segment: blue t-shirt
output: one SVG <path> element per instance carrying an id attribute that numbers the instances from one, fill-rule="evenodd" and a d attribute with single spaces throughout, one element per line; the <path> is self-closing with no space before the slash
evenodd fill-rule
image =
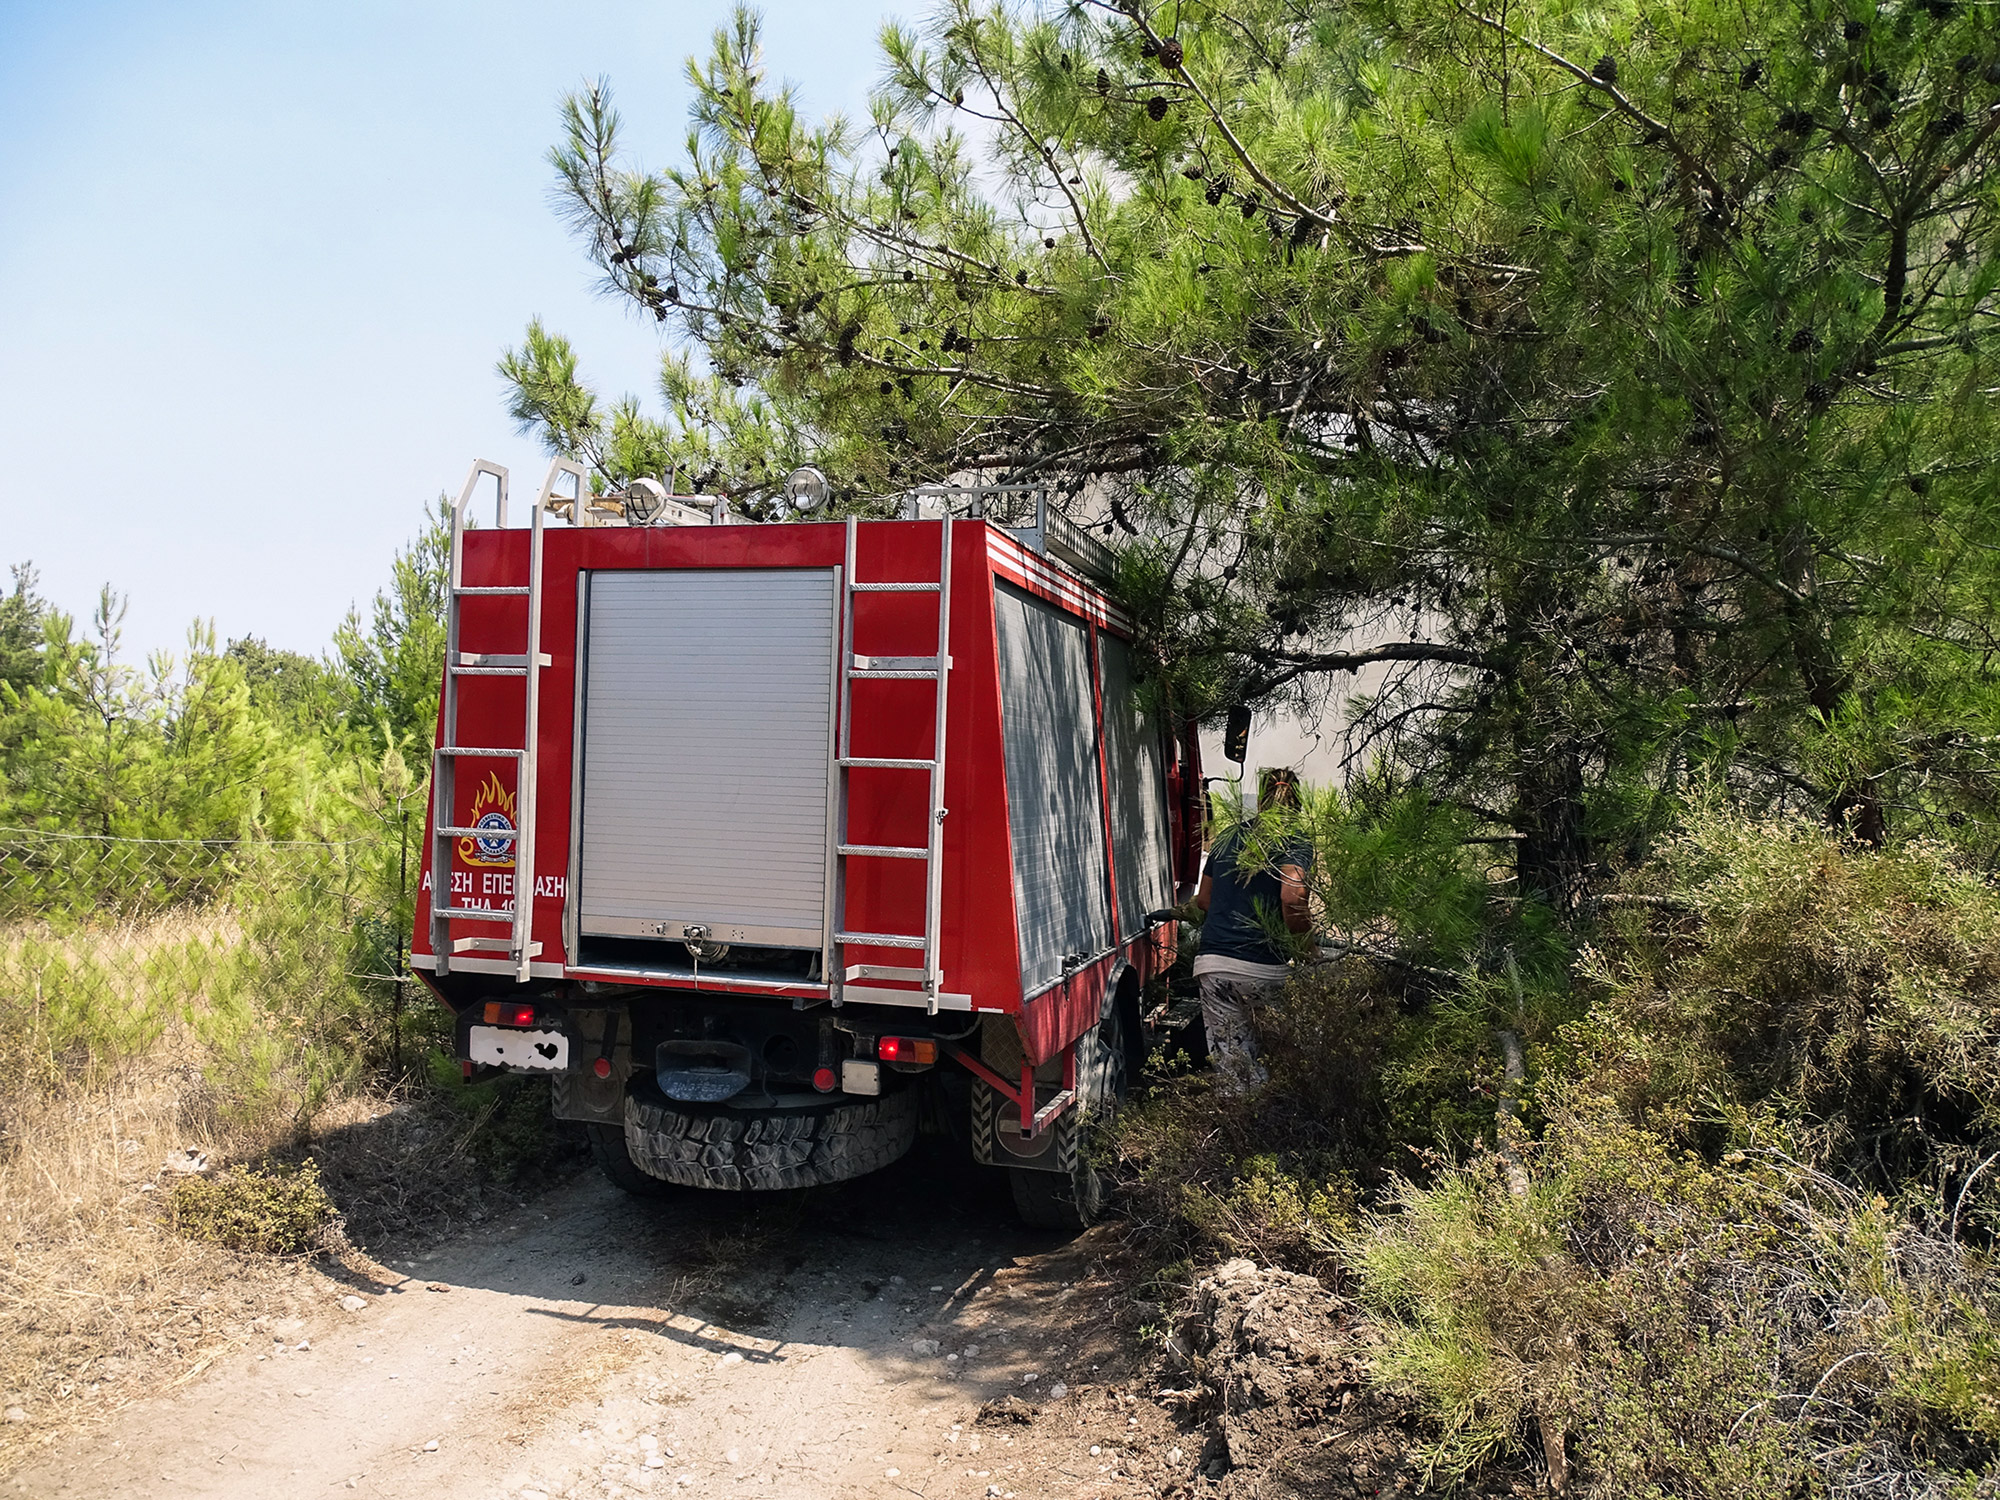
<path id="1" fill-rule="evenodd" d="M 1267 931 L 1267 921 L 1282 924 L 1282 882 L 1276 870 L 1280 866 L 1307 867 L 1310 853 L 1303 844 L 1283 848 L 1270 866 L 1239 869 L 1237 861 L 1243 840 L 1239 830 L 1220 837 L 1210 854 L 1206 872 L 1211 880 L 1210 904 L 1202 928 L 1201 953 L 1263 964 L 1287 964 L 1292 954 Z"/>

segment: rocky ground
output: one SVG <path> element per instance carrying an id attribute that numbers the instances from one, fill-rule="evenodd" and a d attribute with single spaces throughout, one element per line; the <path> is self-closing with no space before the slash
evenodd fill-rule
<path id="1" fill-rule="evenodd" d="M 1313 1280 L 1236 1261 L 1216 1268 L 1178 1310 L 1144 1300 L 1139 1263 L 1114 1226 L 1069 1241 L 1018 1226 L 1001 1183 L 924 1149 L 887 1172 L 842 1187 L 783 1197 L 630 1199 L 587 1174 L 443 1244 L 378 1261 L 360 1253 L 301 1272 L 302 1300 L 274 1306 L 247 1338 L 178 1386 L 137 1393 L 87 1427 L 26 1444 L 0 1490 L 36 1496 L 424 1495 L 439 1500 L 644 1495 L 1008 1497 L 1368 1496 L 1415 1490 L 1392 1410 L 1359 1383 L 1366 1354 L 1345 1304 Z"/>

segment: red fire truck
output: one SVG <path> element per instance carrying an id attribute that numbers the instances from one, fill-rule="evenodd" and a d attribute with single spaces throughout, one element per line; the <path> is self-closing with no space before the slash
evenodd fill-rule
<path id="1" fill-rule="evenodd" d="M 453 1014 L 464 1069 L 550 1074 L 556 1114 L 585 1124 L 606 1175 L 629 1191 L 786 1188 L 847 1179 L 898 1159 L 923 1125 L 964 1130 L 977 1160 L 1010 1169 L 1020 1211 L 1033 1222 L 1073 1223 L 1095 1206 L 1085 1132 L 1112 1107 L 1142 1054 L 1142 990 L 1174 957 L 1172 907 L 1189 895 L 1200 865 L 1201 780 L 1195 727 L 1153 709 L 1136 683 L 1128 620 L 1099 586 L 1111 555 L 1032 488 L 940 489 L 902 496 L 901 519 L 814 521 L 826 482 L 810 469 L 793 476 L 787 521 L 734 521 L 724 503 L 639 481 L 617 496 L 592 496 L 581 468 L 556 461 L 524 527 L 507 526 L 507 471 L 478 462 L 453 510 L 446 656 L 412 964 Z M 470 526 L 467 510 L 486 480 L 497 491 L 497 526 Z"/>

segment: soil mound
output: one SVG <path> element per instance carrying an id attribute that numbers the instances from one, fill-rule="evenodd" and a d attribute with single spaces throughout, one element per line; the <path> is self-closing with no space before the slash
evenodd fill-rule
<path id="1" fill-rule="evenodd" d="M 1316 1278 L 1238 1258 L 1224 1263 L 1197 1282 L 1178 1319 L 1168 1350 L 1191 1380 L 1191 1388 L 1173 1393 L 1206 1437 L 1188 1494 L 1257 1495 L 1263 1500 L 1289 1496 L 1391 1495 L 1416 1488 L 1416 1476 L 1405 1463 L 1400 1408 L 1367 1386 L 1368 1340 L 1353 1308 Z"/>

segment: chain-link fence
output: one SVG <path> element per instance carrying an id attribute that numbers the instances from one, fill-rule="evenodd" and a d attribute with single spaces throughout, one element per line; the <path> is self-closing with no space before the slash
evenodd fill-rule
<path id="1" fill-rule="evenodd" d="M 308 1112 L 338 1086 L 366 1069 L 402 1066 L 411 987 L 402 960 L 406 920 L 393 841 L 320 842 L 145 840 L 0 827 L 0 1093 L 90 1085 L 169 1042 L 190 1053 L 219 1112 L 267 1112 L 280 1099 Z"/>

